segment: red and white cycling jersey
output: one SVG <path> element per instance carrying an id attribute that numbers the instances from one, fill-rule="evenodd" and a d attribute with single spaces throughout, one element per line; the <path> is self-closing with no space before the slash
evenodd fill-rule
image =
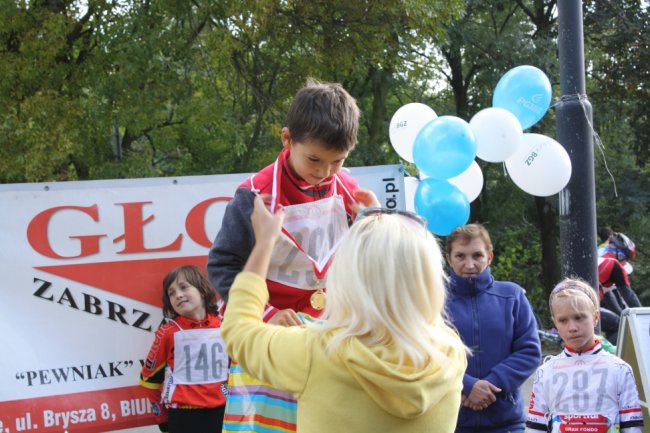
<path id="1" fill-rule="evenodd" d="M 626 433 L 641 433 L 643 418 L 637 389 L 631 367 L 623 360 L 603 350 L 598 340 L 595 345 L 586 351 L 578 353 L 566 348 L 559 354 L 550 358 L 537 370 L 532 389 L 526 425 L 529 429 L 557 433 L 612 433 L 622 431 Z"/>

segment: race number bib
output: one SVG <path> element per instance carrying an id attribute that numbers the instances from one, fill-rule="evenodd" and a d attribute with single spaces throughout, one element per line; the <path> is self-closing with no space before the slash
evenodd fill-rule
<path id="1" fill-rule="evenodd" d="M 293 239 L 281 236 L 275 244 L 267 276 L 269 280 L 300 289 L 313 290 L 324 287 L 324 281 L 316 277 L 314 269 L 325 270 L 336 249 L 339 241 L 348 230 L 347 220 L 344 203 L 341 195 L 308 203 L 284 207 L 285 217 L 283 226 L 292 235 Z"/>
<path id="2" fill-rule="evenodd" d="M 607 395 L 609 370 L 603 366 L 596 366 L 586 363 L 580 364 L 574 363 L 566 365 L 563 369 L 553 370 L 552 383 L 551 400 L 556 402 L 555 409 L 560 413 L 568 414 L 599 413 L 606 407 L 605 399 Z"/>
<path id="3" fill-rule="evenodd" d="M 228 373 L 228 356 L 225 348 L 225 344 L 221 336 L 221 330 L 217 328 L 182 330 L 174 334 L 174 360 L 173 383 L 178 384 L 206 384 L 226 381 Z"/>
<path id="4" fill-rule="evenodd" d="M 613 382 L 614 376 L 607 366 L 599 357 L 591 356 L 576 357 L 558 361 L 554 365 L 550 379 L 548 401 L 553 401 L 552 414 L 552 433 L 613 433 L 618 431 L 618 417 L 611 411 L 613 403 L 608 390 L 616 386 Z"/>

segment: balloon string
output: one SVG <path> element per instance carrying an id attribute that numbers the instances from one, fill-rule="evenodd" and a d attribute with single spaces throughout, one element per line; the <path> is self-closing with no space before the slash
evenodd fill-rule
<path id="1" fill-rule="evenodd" d="M 558 106 L 560 102 L 566 102 L 576 100 L 582 101 L 588 99 L 586 94 L 573 94 L 571 95 L 563 95 L 561 96 L 559 101 L 555 103 L 552 107 Z"/>
<path id="2" fill-rule="evenodd" d="M 580 102 L 583 112 L 592 131 L 593 137 L 599 151 L 601 155 L 605 169 L 610 178 L 612 182 L 615 197 L 618 198 L 617 188 L 615 179 L 607 164 L 607 159 L 604 151 L 605 147 L 599 135 L 595 130 L 587 114 L 586 108 L 582 100 Z"/>
<path id="3" fill-rule="evenodd" d="M 552 105 L 551 108 L 554 108 L 561 103 L 575 100 L 579 101 L 586 120 L 591 130 L 594 141 L 601 155 L 605 169 L 612 182 L 615 197 L 618 198 L 617 188 L 615 179 L 607 164 L 607 159 L 604 151 L 605 147 L 599 135 L 595 129 L 588 115 L 586 105 L 585 107 L 584 101 L 588 99 L 586 94 L 574 94 L 572 95 L 562 95 L 559 101 Z"/>

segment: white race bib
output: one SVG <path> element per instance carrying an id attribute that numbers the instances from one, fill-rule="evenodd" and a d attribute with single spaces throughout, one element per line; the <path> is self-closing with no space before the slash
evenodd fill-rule
<path id="1" fill-rule="evenodd" d="M 219 327 L 204 329 L 182 330 L 174 333 L 174 370 L 172 375 L 174 384 L 207 384 L 227 381 L 228 371 L 228 357 Z"/>
<path id="2" fill-rule="evenodd" d="M 315 270 L 324 272 L 329 264 L 339 242 L 348 229 L 347 217 L 342 196 L 336 195 L 331 197 L 313 202 L 283 207 L 285 215 L 283 227 L 294 238 L 291 239 L 283 234 L 275 244 L 267 278 L 285 285 L 306 290 L 315 290 L 324 287 L 324 282 L 322 278 L 317 278 Z"/>
<path id="3" fill-rule="evenodd" d="M 618 418 L 611 419 L 611 411 L 612 403 L 608 394 L 609 389 L 615 388 L 615 376 L 601 359 L 595 356 L 585 356 L 559 360 L 554 363 L 551 372 L 548 401 L 554 401 L 552 422 L 553 424 L 552 433 L 614 433 L 618 425 Z"/>

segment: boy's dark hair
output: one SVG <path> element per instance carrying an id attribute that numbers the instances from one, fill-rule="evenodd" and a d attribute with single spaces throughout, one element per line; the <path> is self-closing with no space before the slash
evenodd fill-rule
<path id="1" fill-rule="evenodd" d="M 163 281 L 163 291 L 162 295 L 163 309 L 163 316 L 169 318 L 174 318 L 179 315 L 173 309 L 168 293 L 169 288 L 180 275 L 184 276 L 187 282 L 198 289 L 203 300 L 207 313 L 215 314 L 217 310 L 217 299 L 215 291 L 206 277 L 197 266 L 190 265 L 183 265 L 175 268 L 166 275 Z"/>
<path id="2" fill-rule="evenodd" d="M 313 79 L 309 79 L 304 87 L 297 92 L 287 114 L 286 124 L 294 141 L 301 142 L 312 140 L 322 141 L 328 149 L 339 151 L 351 150 L 356 146 L 360 112 L 355 100 L 339 83 L 321 83 Z"/>

